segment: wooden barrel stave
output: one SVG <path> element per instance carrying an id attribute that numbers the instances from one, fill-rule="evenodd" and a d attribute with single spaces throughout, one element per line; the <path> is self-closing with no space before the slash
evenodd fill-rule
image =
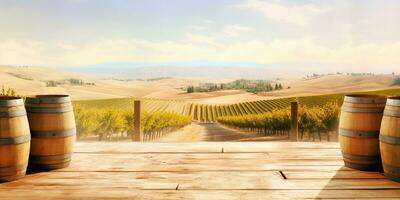
<path id="1" fill-rule="evenodd" d="M 31 126 L 32 140 L 32 144 L 30 162 L 34 168 L 49 170 L 63 168 L 69 166 L 71 160 L 76 133 L 75 120 L 71 103 L 69 97 L 63 96 L 45 95 L 47 96 L 37 96 L 28 100 L 26 105 L 28 114 L 29 122 Z"/>
<path id="2" fill-rule="evenodd" d="M 22 99 L 17 97 L 0 97 L 0 167 L 0 182 L 6 182 L 16 180 L 24 176 L 25 176 L 28 163 L 30 144 L 30 134 L 28 121 Z"/>
<path id="3" fill-rule="evenodd" d="M 387 178 L 395 181 L 400 182 L 400 97 L 392 97 L 394 98 L 389 98 L 387 104 L 382 121 L 380 140 L 380 149 L 382 158 L 382 162 L 384 173 Z"/>
<path id="4" fill-rule="evenodd" d="M 345 97 L 340 118 L 339 131 L 339 140 L 341 147 L 345 166 L 356 169 L 369 171 L 372 170 L 381 170 L 381 162 L 379 144 L 379 135 L 380 125 L 387 97 L 366 95 L 350 95 Z"/>

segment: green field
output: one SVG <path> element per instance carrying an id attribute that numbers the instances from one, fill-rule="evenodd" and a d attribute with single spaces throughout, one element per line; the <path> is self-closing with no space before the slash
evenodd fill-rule
<path id="1" fill-rule="evenodd" d="M 143 99 L 143 110 L 147 112 L 172 112 L 190 116 L 195 120 L 213 122 L 219 117 L 226 116 L 234 116 L 264 113 L 275 110 L 289 107 L 291 102 L 297 100 L 300 106 L 305 106 L 309 107 L 325 105 L 330 102 L 336 102 L 340 106 L 343 102 L 345 93 L 334 94 L 313 96 L 307 96 L 286 98 L 270 100 L 266 100 L 229 104 L 213 105 L 197 104 L 176 100 Z M 91 108 L 105 107 L 109 108 L 126 109 L 133 109 L 133 100 L 128 98 L 122 99 L 91 100 L 81 101 L 75 101 L 74 104 L 82 107 Z M 373 94 L 391 96 L 400 96 L 400 88 L 396 88 L 392 89 L 363 92 L 355 92 L 351 94 Z"/>

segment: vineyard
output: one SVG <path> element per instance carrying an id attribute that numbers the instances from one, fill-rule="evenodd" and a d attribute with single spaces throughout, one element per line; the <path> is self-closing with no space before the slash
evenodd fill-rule
<path id="1" fill-rule="evenodd" d="M 218 105 L 209 105 L 193 104 L 190 110 L 190 114 L 194 120 L 210 122 L 215 122 L 218 118 L 226 116 L 242 116 L 256 114 L 261 114 L 269 112 L 276 110 L 284 109 L 289 107 L 292 101 L 298 101 L 299 105 L 309 107 L 323 106 L 331 103 L 335 103 L 339 106 L 342 105 L 345 93 L 336 94 L 313 96 L 309 96 L 286 98 L 270 100 L 264 100 L 238 103 L 234 104 Z M 362 92 L 358 92 L 365 94 L 375 94 L 391 96 L 396 96 L 400 95 L 400 89 L 391 89 L 387 90 L 374 91 Z"/>
<path id="2" fill-rule="evenodd" d="M 112 106 L 95 108 L 91 107 L 84 107 L 77 103 L 74 107 L 78 136 L 78 140 L 82 138 L 93 137 L 97 137 L 99 141 L 106 140 L 113 140 L 126 139 L 132 137 L 134 121 L 134 112 L 131 106 L 125 109 L 121 108 L 116 108 Z M 151 112 L 153 113 L 143 112 L 141 120 L 141 131 L 143 132 L 145 141 L 153 140 L 185 126 L 191 123 L 192 119 L 188 116 L 170 112 Z"/>
<path id="3" fill-rule="evenodd" d="M 218 122 L 227 126 L 234 128 L 244 129 L 265 134 L 281 134 L 287 132 L 290 128 L 290 114 L 288 110 L 291 102 L 297 100 L 300 105 L 300 109 L 299 122 L 301 135 L 312 133 L 326 133 L 333 130 L 337 122 L 337 114 L 342 103 L 345 94 L 330 94 L 332 95 L 309 96 L 256 101 L 231 104 L 211 105 L 193 103 L 181 100 L 141 99 L 143 112 L 141 122 L 145 140 L 153 140 L 189 124 L 194 120 L 204 122 Z M 78 133 L 78 139 L 88 137 L 96 137 L 100 140 L 106 140 L 125 139 L 132 136 L 134 120 L 133 99 L 129 98 L 122 99 L 88 100 L 73 102 L 75 111 Z M 396 89 L 364 92 L 361 92 L 365 94 L 375 94 L 391 96 L 400 95 L 400 88 Z M 17 95 L 13 89 L 6 89 L 3 87 L 0 94 L 4 96 Z"/>
<path id="4" fill-rule="evenodd" d="M 228 116 L 241 116 L 267 113 L 276 110 L 285 109 L 289 107 L 291 102 L 297 100 L 301 106 L 312 107 L 319 106 L 323 106 L 330 103 L 336 103 L 339 107 L 342 105 L 345 94 L 344 93 L 335 94 L 314 96 L 295 97 L 269 100 L 265 100 L 246 102 L 231 104 L 222 104 L 216 105 L 192 103 L 181 100 L 171 100 L 149 99 L 142 99 L 143 109 L 144 111 L 149 113 L 158 112 L 166 112 L 177 113 L 182 115 L 189 116 L 194 120 L 204 122 L 216 122 L 218 118 Z M 95 107 L 102 107 L 128 109 L 132 109 L 134 100 L 126 98 L 126 99 L 93 100 L 87 101 L 78 101 L 74 103 L 88 108 Z M 365 94 L 375 94 L 391 96 L 395 96 L 400 95 L 400 88 L 395 89 L 381 90 L 377 91 L 359 92 Z"/>
<path id="5" fill-rule="evenodd" d="M 132 137 L 133 132 L 134 116 L 133 103 L 132 99 L 107 99 L 105 100 L 94 100 L 73 102 L 74 106 L 74 111 L 76 122 L 78 140 L 82 138 L 93 137 L 97 137 L 99 141 L 106 140 L 111 140 L 126 139 Z M 146 112 L 142 113 L 141 124 L 142 124 L 141 128 L 144 135 L 144 140 L 147 141 L 153 140 L 187 125 L 191 123 L 192 119 L 187 115 L 183 115 L 178 112 L 183 112 L 182 108 L 186 107 L 180 102 L 165 104 L 161 107 L 154 101 L 146 101 L 145 105 L 148 107 L 150 112 Z M 0 91 L 0 96 L 18 96 L 15 90 L 11 88 L 6 89 L 4 85 Z"/>
<path id="6" fill-rule="evenodd" d="M 260 114 L 255 114 L 239 116 L 228 116 L 217 118 L 218 122 L 226 126 L 237 129 L 240 129 L 267 135 L 288 135 L 291 125 L 290 109 L 286 108 L 272 111 Z M 327 137 L 328 141 L 331 132 L 336 132 L 338 126 L 340 109 L 337 103 L 328 103 L 323 106 L 316 106 L 310 107 L 302 106 L 299 110 L 299 123 L 300 139 L 303 139 L 306 133 L 308 135 L 308 139 L 310 139 L 312 134 L 313 140 L 315 140 L 315 134 L 318 134 L 320 142 L 323 134 Z"/>

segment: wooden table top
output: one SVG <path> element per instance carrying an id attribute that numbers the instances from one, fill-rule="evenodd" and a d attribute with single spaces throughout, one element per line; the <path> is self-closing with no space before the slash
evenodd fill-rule
<path id="1" fill-rule="evenodd" d="M 97 142 L 81 142 L 76 144 L 72 162 L 70 167 L 55 171 L 30 174 L 18 181 L 0 184 L 0 199 L 24 200 L 35 199 L 164 199 L 310 199 L 318 198 L 339 199 L 357 198 L 362 199 L 400 199 L 400 184 L 389 180 L 385 179 L 382 173 L 357 171 L 344 167 L 338 143 L 244 142 L 159 143 Z"/>

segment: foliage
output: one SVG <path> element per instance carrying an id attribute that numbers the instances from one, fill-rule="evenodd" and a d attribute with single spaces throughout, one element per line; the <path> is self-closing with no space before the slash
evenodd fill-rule
<path id="1" fill-rule="evenodd" d="M 46 82 L 46 87 L 57 87 L 60 83 L 56 81 L 52 80 L 50 80 Z"/>
<path id="2" fill-rule="evenodd" d="M 187 93 L 194 93 L 194 86 L 188 86 L 187 89 Z"/>
<path id="3" fill-rule="evenodd" d="M 272 130 L 276 131 L 278 130 L 282 130 L 286 131 L 290 129 L 291 120 L 290 117 L 290 108 L 285 108 L 287 109 L 274 110 L 270 112 L 261 114 L 238 116 L 232 116 L 222 117 L 218 118 L 218 122 L 227 126 L 245 129 L 264 130 Z M 328 132 L 336 129 L 338 124 L 339 118 L 339 113 L 340 109 L 337 103 L 330 103 L 324 106 L 307 107 L 305 106 L 299 108 L 299 128 L 301 132 Z"/>
<path id="4" fill-rule="evenodd" d="M 280 84 L 276 83 L 274 88 L 271 81 L 265 80 L 252 80 L 240 79 L 232 82 L 226 83 L 217 84 L 213 83 L 205 83 L 195 87 L 193 86 L 188 86 L 187 89 L 187 93 L 200 92 L 209 92 L 222 90 L 235 89 L 244 90 L 248 92 L 256 93 L 263 92 L 268 92 L 270 91 L 283 89 L 283 88 L 282 84 Z"/>
<path id="5" fill-rule="evenodd" d="M 156 81 L 168 79 L 171 79 L 171 77 L 158 77 L 154 78 L 150 78 L 145 80 L 151 82 L 152 81 Z"/>
<path id="6" fill-rule="evenodd" d="M 3 85 L 2 88 L 0 92 L 0 96 L 17 96 L 17 93 L 15 89 L 11 88 L 7 88 L 7 90 Z"/>
<path id="7" fill-rule="evenodd" d="M 78 135 L 80 137 L 97 136 L 99 140 L 110 139 L 114 137 L 127 137 L 132 135 L 134 126 L 133 109 L 125 109 L 109 107 L 86 107 L 79 104 L 74 104 L 74 110 Z M 147 134 L 151 134 L 155 132 L 162 132 L 167 130 L 171 130 L 185 126 L 191 123 L 191 118 L 177 113 L 156 112 L 152 113 L 142 113 L 141 126 L 143 133 Z"/>
<path id="8" fill-rule="evenodd" d="M 400 77 L 396 78 L 393 82 L 392 86 L 400 86 Z"/>
<path id="9" fill-rule="evenodd" d="M 333 94 L 313 96 L 294 97 L 277 99 L 246 102 L 231 104 L 212 105 L 191 103 L 183 101 L 173 100 L 168 100 L 146 99 L 142 100 L 143 108 L 146 112 L 175 112 L 184 115 L 191 116 L 194 120 L 212 122 L 221 117 L 228 116 L 237 116 L 267 113 L 276 110 L 284 109 L 289 107 L 291 102 L 297 100 L 301 106 L 305 106 L 309 108 L 315 107 L 319 107 L 334 103 L 340 106 L 342 105 L 345 93 L 339 93 L 337 94 Z M 75 104 L 83 105 L 90 108 L 105 107 L 123 109 L 132 109 L 132 103 L 131 99 L 126 98 L 124 99 L 90 100 L 86 101 L 77 101 Z M 364 92 L 362 94 L 371 94 L 391 96 L 400 96 L 400 88 L 394 88 L 392 89 Z M 357 94 L 361 94 L 361 93 L 354 93 Z"/>

